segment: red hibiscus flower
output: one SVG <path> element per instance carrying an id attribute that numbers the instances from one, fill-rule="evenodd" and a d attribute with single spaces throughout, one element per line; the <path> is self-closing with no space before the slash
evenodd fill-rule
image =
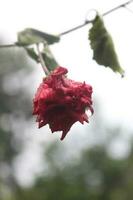
<path id="1" fill-rule="evenodd" d="M 33 111 L 33 115 L 37 115 L 37 119 L 36 120 L 39 124 L 39 128 L 47 124 L 49 124 L 49 126 L 52 132 L 58 131 L 62 131 L 61 141 L 62 140 L 63 140 L 67 133 L 70 129 L 73 124 L 78 121 L 82 123 L 82 125 L 84 121 L 88 122 L 88 117 L 85 112 L 88 108 L 93 114 L 92 102 L 91 98 L 92 92 L 92 88 L 91 86 L 84 83 L 76 82 L 67 78 L 66 76 L 67 72 L 68 72 L 66 68 L 61 67 L 57 67 L 50 75 L 46 77 L 40 85 L 36 93 L 35 97 L 33 101 L 34 107 Z"/>

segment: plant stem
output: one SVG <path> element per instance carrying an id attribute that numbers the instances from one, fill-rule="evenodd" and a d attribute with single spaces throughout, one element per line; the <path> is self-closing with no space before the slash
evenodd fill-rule
<path id="1" fill-rule="evenodd" d="M 47 76 L 48 75 L 50 74 L 50 73 L 46 66 L 43 58 L 41 52 L 39 48 L 39 44 L 36 44 L 38 54 L 41 66 L 42 66 L 43 70 Z"/>

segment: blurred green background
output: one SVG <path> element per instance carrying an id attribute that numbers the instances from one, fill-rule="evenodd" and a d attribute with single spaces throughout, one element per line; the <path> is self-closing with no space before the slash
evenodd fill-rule
<path id="1" fill-rule="evenodd" d="M 32 96 L 30 91 L 31 83 L 29 80 L 30 75 L 32 74 L 33 68 L 31 61 L 27 57 L 26 53 L 22 48 L 16 48 L 5 49 L 0 49 L 0 200 L 82 200 L 133 200 L 133 152 L 132 137 L 130 136 L 126 138 L 125 135 L 132 135 L 131 131 L 125 130 L 121 127 L 109 126 L 104 118 L 104 121 L 101 116 L 100 105 L 97 98 L 95 101 L 95 114 L 92 119 L 91 132 L 95 137 L 95 142 L 91 142 L 89 125 L 87 125 L 85 130 L 90 138 L 90 145 L 83 144 L 81 149 L 75 144 L 76 140 L 68 145 L 66 145 L 59 141 L 54 141 L 50 142 L 46 145 L 42 142 L 40 146 L 42 154 L 41 166 L 37 166 L 42 169 L 36 174 L 31 184 L 21 184 L 17 177 L 15 164 L 17 156 L 21 156 L 25 149 L 27 137 L 24 130 L 25 130 L 27 126 L 31 126 L 32 116 Z M 121 140 L 122 142 L 121 148 L 115 148 L 116 143 L 120 143 Z M 21 177 L 21 163 L 17 165 Z M 23 162 L 30 162 L 27 158 L 23 156 Z M 70 156 L 74 152 L 76 152 L 74 156 Z"/>

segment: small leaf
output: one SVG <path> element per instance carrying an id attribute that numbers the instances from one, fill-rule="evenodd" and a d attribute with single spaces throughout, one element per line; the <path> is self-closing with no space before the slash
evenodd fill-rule
<path id="1" fill-rule="evenodd" d="M 49 47 L 49 46 L 45 40 L 45 43 L 42 50 L 40 52 L 43 60 L 45 64 L 45 65 L 49 71 L 50 71 L 54 70 L 58 65 L 59 67 L 59 65 L 55 59 Z M 25 49 L 27 53 L 30 57 L 31 58 L 37 62 L 38 64 L 40 61 L 40 59 L 38 53 L 37 54 L 34 48 L 25 47 Z"/>
<path id="2" fill-rule="evenodd" d="M 89 32 L 89 38 L 91 47 L 93 51 L 93 59 L 100 65 L 104 65 L 105 67 L 109 67 L 115 72 L 119 72 L 121 75 L 122 76 L 124 75 L 124 71 L 121 67 L 118 60 L 115 50 L 115 48 L 113 42 L 113 41 L 110 35 L 106 29 L 104 25 L 104 23 L 101 17 L 97 14 L 97 15 L 92 24 L 93 25 Z"/>
<path id="3" fill-rule="evenodd" d="M 49 71 L 50 71 L 54 70 L 58 65 L 59 67 L 59 65 L 55 59 L 50 49 L 48 44 L 46 44 L 45 43 L 44 48 L 42 52 L 42 56 L 44 60 L 45 64 Z"/>
<path id="4" fill-rule="evenodd" d="M 39 58 L 34 49 L 35 48 L 25 48 L 25 49 L 27 53 L 32 59 L 38 63 L 39 62 Z"/>
<path id="5" fill-rule="evenodd" d="M 47 41 L 48 44 L 52 44 L 56 42 L 59 42 L 60 38 L 61 37 L 53 35 L 43 32 L 42 32 L 38 30 L 30 28 L 29 28 L 25 29 L 25 30 L 18 33 L 18 40 L 17 44 L 20 45 L 29 45 L 37 43 L 39 43 Z"/>

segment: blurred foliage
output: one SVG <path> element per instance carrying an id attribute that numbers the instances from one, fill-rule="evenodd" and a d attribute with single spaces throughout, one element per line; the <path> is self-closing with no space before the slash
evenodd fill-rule
<path id="1" fill-rule="evenodd" d="M 4 191 L 8 192 L 15 189 L 18 185 L 14 175 L 14 171 L 13 164 L 15 158 L 22 149 L 24 142 L 23 134 L 26 121 L 30 120 L 31 112 L 31 101 L 26 88 L 24 88 L 26 76 L 27 77 L 31 71 L 31 67 L 27 60 L 25 51 L 21 48 L 15 48 L 17 47 L 9 49 L 5 48 L 0 49 L 0 199 L 3 200 Z"/>
<path id="2" fill-rule="evenodd" d="M 133 172 L 133 149 L 127 157 L 122 159 L 114 159 L 109 156 L 105 147 L 101 145 L 97 145 L 89 149 L 84 150 L 81 155 L 80 160 L 70 163 L 66 164 L 65 166 L 59 167 L 56 159 L 58 159 L 58 150 L 57 146 L 51 147 L 47 158 L 47 162 L 49 165 L 50 174 L 48 175 L 41 174 L 41 176 L 37 178 L 35 184 L 31 188 L 23 189 L 19 190 L 16 196 L 16 200 L 30 200 L 28 199 L 37 200 L 49 200 L 53 199 L 64 200 L 86 200 L 90 199 L 97 200 L 132 200 L 133 196 L 133 178 L 132 180 Z M 53 149 L 54 151 L 54 157 L 53 154 Z"/>

